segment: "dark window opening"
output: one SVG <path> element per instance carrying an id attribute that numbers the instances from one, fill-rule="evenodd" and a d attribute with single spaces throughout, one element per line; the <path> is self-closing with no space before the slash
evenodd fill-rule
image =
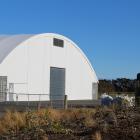
<path id="1" fill-rule="evenodd" d="M 64 47 L 64 41 L 60 39 L 54 38 L 53 41 L 53 45 L 56 46 L 60 47 Z"/>

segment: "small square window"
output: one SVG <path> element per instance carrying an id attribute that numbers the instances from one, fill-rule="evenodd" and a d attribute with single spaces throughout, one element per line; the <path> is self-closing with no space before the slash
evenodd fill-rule
<path id="1" fill-rule="evenodd" d="M 64 41 L 60 39 L 54 38 L 53 41 L 53 45 L 56 46 L 60 47 L 64 47 Z"/>

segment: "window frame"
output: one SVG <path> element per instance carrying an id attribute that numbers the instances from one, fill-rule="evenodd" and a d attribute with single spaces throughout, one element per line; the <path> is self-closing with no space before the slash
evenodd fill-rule
<path id="1" fill-rule="evenodd" d="M 60 48 L 64 48 L 64 40 L 56 38 L 53 38 L 53 46 L 60 47 Z"/>

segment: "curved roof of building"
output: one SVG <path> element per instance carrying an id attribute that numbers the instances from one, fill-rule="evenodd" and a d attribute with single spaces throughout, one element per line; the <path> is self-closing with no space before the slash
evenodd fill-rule
<path id="1" fill-rule="evenodd" d="M 38 34 L 35 35 L 31 34 L 33 35 L 29 34 L 25 34 L 21 35 L 0 35 L 0 65 L 2 62 L 9 53 L 13 50 L 20 44 L 32 37 L 35 36 L 39 35 L 43 35 L 43 34 Z M 45 35 L 49 35 L 56 36 L 56 35 L 60 37 L 65 39 L 74 45 L 79 52 L 80 50 L 80 52 L 86 60 L 92 70 L 93 71 L 95 72 L 92 66 L 87 58 L 79 47 L 72 41 L 66 37 L 58 34 L 52 33 L 44 33 L 44 36 Z M 97 77 L 96 78 L 97 80 Z"/>
<path id="2" fill-rule="evenodd" d="M 17 46 L 21 43 L 33 36 L 35 35 L 13 35 L 9 36 L 5 35 L 1 35 L 0 38 L 0 64 L 8 54 Z"/>

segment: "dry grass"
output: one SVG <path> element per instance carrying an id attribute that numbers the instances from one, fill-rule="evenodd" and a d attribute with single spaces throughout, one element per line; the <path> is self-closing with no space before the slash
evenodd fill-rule
<path id="1" fill-rule="evenodd" d="M 133 109 L 121 110 L 119 109 L 115 110 L 111 108 L 101 107 L 103 108 L 89 109 L 72 109 L 62 110 L 48 109 L 44 109 L 36 111 L 32 111 L 21 113 L 15 111 L 13 112 L 7 111 L 4 116 L 0 119 L 0 136 L 8 136 L 9 133 L 10 139 L 12 134 L 22 134 L 30 138 L 29 140 L 33 139 L 34 138 L 35 140 L 37 135 L 39 140 L 45 140 L 50 139 L 50 135 L 53 138 L 51 139 L 60 138 L 56 140 L 58 140 L 62 139 L 65 135 L 67 140 L 71 140 L 77 138 L 85 140 L 92 137 L 93 140 L 101 140 L 107 137 L 108 139 L 112 139 L 116 140 L 113 138 L 116 137 L 116 139 L 123 139 L 127 137 L 127 136 L 131 137 L 135 140 L 137 140 L 140 136 L 139 122 L 140 118 L 139 113 L 139 108 L 134 110 Z M 134 132 L 133 128 L 137 128 Z M 137 115 L 134 117 L 132 116 Z M 130 133 L 125 133 L 128 132 Z M 116 122 L 117 119 L 117 123 Z"/>
<path id="2" fill-rule="evenodd" d="M 0 134 L 2 133 L 6 133 L 10 131 L 20 131 L 18 130 L 22 128 L 25 127 L 26 124 L 25 115 L 24 113 L 14 112 L 15 113 L 8 111 L 7 111 L 5 115 L 3 115 L 5 116 L 1 118 L 0 123 Z"/>
<path id="3" fill-rule="evenodd" d="M 98 140 L 102 140 L 101 134 L 98 130 L 95 134 L 95 139 Z"/>
<path id="4" fill-rule="evenodd" d="M 57 132 L 65 132 L 65 126 L 62 125 L 69 124 L 70 124 L 70 127 L 71 127 L 71 124 L 74 125 L 72 124 L 76 125 L 77 121 L 81 121 L 79 122 L 86 127 L 90 127 L 95 126 L 95 122 L 93 118 L 94 113 L 95 115 L 96 110 L 94 109 L 72 109 L 64 110 L 46 109 L 40 109 L 42 110 L 35 111 L 31 111 L 22 113 L 14 111 L 15 112 L 7 111 L 5 114 L 1 119 L 0 117 L 0 135 L 14 134 L 18 134 L 18 132 L 22 132 L 27 131 L 26 132 L 35 128 L 40 128 L 40 126 L 50 126 L 50 129 Z M 46 140 L 48 139 L 47 136 L 42 135 L 42 139 Z M 69 129 L 69 130 L 72 128 L 70 128 L 66 128 L 66 132 Z M 75 126 L 80 128 L 77 123 L 77 126 Z"/>

